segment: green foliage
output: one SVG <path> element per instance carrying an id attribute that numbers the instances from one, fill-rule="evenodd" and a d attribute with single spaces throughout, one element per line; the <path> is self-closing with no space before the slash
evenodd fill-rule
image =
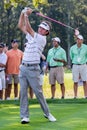
<path id="1" fill-rule="evenodd" d="M 85 0 L 48 0 L 48 4 L 39 4 L 38 9 L 41 12 L 45 15 L 49 16 L 49 17 L 59 21 L 65 24 L 74 28 L 79 28 L 80 32 L 84 37 L 84 43 L 86 43 L 87 41 L 86 34 L 87 30 L 86 25 L 87 27 L 87 1 Z M 34 4 L 33 6 L 32 0 L 1 0 L 0 3 L 0 41 L 2 41 L 6 43 L 10 46 L 10 43 L 11 39 L 16 38 L 20 40 L 20 48 L 23 49 L 23 45 L 22 45 L 25 41 L 25 35 L 19 30 L 17 26 L 20 13 L 22 9 L 26 6 L 30 7 L 34 9 L 35 9 Z M 47 55 L 48 50 L 52 47 L 51 38 L 56 37 L 54 36 L 59 36 L 61 40 L 61 46 L 66 50 L 67 54 L 68 62 L 68 66 L 70 63 L 70 59 L 69 54 L 70 46 L 75 42 L 74 39 L 73 34 L 74 36 L 74 30 L 71 29 L 60 25 L 54 22 L 52 22 L 52 28 L 47 40 L 48 44 L 46 46 L 45 51 L 45 55 Z M 32 14 L 30 18 L 30 22 L 35 31 L 37 31 L 37 26 L 43 18 L 41 17 L 37 17 L 36 15 Z"/>
<path id="2" fill-rule="evenodd" d="M 4 0 L 4 8 L 7 9 L 12 8 L 10 7 L 15 7 L 15 8 L 19 5 L 17 4 L 21 4 L 25 6 L 27 4 L 28 0 Z"/>

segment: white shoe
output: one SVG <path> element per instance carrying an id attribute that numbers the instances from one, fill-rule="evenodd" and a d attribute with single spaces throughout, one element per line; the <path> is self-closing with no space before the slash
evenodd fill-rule
<path id="1" fill-rule="evenodd" d="M 56 121 L 56 119 L 50 112 L 48 117 L 45 113 L 44 116 L 44 117 L 48 119 L 49 121 L 54 122 Z"/>
<path id="2" fill-rule="evenodd" d="M 21 124 L 25 124 L 29 123 L 29 118 L 25 117 L 21 120 Z"/>
<path id="3" fill-rule="evenodd" d="M 18 100 L 20 98 L 16 97 L 15 96 L 14 100 Z"/>
<path id="4" fill-rule="evenodd" d="M 10 97 L 7 97 L 6 100 L 10 100 Z"/>

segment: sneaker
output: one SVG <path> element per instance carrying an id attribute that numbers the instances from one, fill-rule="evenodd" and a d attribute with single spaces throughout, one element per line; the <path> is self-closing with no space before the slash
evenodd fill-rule
<path id="1" fill-rule="evenodd" d="M 29 123 L 29 118 L 25 117 L 21 120 L 21 124 L 25 124 Z"/>
<path id="2" fill-rule="evenodd" d="M 16 97 L 15 96 L 14 100 L 18 100 L 20 98 Z"/>
<path id="3" fill-rule="evenodd" d="M 54 122 L 56 121 L 56 119 L 50 112 L 48 117 L 45 113 L 44 116 L 44 117 L 48 119 L 49 121 Z"/>
<path id="4" fill-rule="evenodd" d="M 77 97 L 74 97 L 74 99 L 77 99 Z"/>
<path id="5" fill-rule="evenodd" d="M 54 97 L 51 97 L 51 99 L 54 99 Z"/>
<path id="6" fill-rule="evenodd" d="M 10 100 L 10 97 L 7 97 L 6 100 Z"/>
<path id="7" fill-rule="evenodd" d="M 64 99 L 64 96 L 62 96 L 61 99 Z"/>

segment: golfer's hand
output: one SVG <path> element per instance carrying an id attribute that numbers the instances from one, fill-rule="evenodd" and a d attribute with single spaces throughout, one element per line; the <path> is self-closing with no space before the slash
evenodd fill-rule
<path id="1" fill-rule="evenodd" d="M 74 32 L 75 36 L 79 35 L 79 33 L 80 33 L 78 29 L 75 29 L 75 34 Z"/>
<path id="2" fill-rule="evenodd" d="M 29 15 L 34 11 L 30 8 L 29 7 L 25 8 L 26 10 L 26 14 Z"/>
<path id="3" fill-rule="evenodd" d="M 33 11 L 31 8 L 27 7 L 26 7 L 22 10 L 22 14 L 30 15 Z"/>

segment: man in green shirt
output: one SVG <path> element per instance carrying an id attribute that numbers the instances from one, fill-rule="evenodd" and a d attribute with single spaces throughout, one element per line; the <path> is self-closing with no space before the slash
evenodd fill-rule
<path id="1" fill-rule="evenodd" d="M 70 50 L 70 57 L 72 61 L 73 67 L 72 68 L 72 72 L 74 84 L 74 98 L 77 98 L 77 94 L 78 84 L 79 78 L 80 76 L 83 82 L 84 94 L 85 98 L 87 98 L 87 82 L 86 84 L 87 78 L 87 64 L 86 66 L 87 58 L 87 45 L 83 44 L 83 36 L 81 35 L 77 35 L 76 42 L 76 44 L 71 47 Z"/>
<path id="2" fill-rule="evenodd" d="M 52 39 L 53 43 L 53 48 L 52 48 L 48 51 L 47 60 L 47 64 L 48 62 L 47 67 L 48 70 L 48 64 L 50 66 L 49 77 L 49 82 L 51 85 L 52 100 L 55 96 L 55 92 L 56 88 L 55 83 L 56 85 L 56 81 L 60 84 L 61 88 L 62 95 L 61 98 L 64 98 L 65 94 L 65 90 L 64 79 L 64 72 L 63 67 L 67 60 L 66 59 L 66 53 L 64 49 L 60 46 L 60 38 L 56 37 Z"/>

